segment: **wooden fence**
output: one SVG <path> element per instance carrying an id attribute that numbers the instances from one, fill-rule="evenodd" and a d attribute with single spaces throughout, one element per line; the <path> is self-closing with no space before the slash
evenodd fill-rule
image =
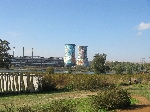
<path id="1" fill-rule="evenodd" d="M 27 73 L 0 73 L 0 93 L 6 93 L 21 92 L 34 92 L 39 91 L 42 86 L 42 76 L 40 75 L 31 74 Z"/>

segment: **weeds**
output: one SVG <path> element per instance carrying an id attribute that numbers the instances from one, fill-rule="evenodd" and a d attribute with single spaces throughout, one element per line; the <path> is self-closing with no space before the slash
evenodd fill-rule
<path id="1" fill-rule="evenodd" d="M 130 106 L 131 102 L 130 100 L 130 96 L 128 92 L 126 90 L 120 89 L 112 89 L 110 90 L 106 90 L 102 91 L 96 95 L 91 97 L 91 104 L 93 108 L 94 106 L 95 111 L 99 110 L 100 109 L 112 110 L 113 109 L 124 108 Z"/>

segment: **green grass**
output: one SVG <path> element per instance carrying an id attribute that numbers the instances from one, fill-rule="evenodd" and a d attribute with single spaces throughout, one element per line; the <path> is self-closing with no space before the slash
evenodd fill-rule
<path id="1" fill-rule="evenodd" d="M 133 98 L 131 98 L 130 101 L 131 101 L 131 105 L 135 105 L 139 103 L 139 101 L 137 99 Z"/>
<path id="2" fill-rule="evenodd" d="M 70 92 L 54 93 L 50 93 L 32 94 L 27 94 L 13 95 L 9 95 L 1 96 L 0 99 L 0 110 L 6 110 L 3 112 L 9 112 L 9 109 L 14 111 L 11 112 L 16 112 L 18 108 L 23 109 L 30 109 L 30 106 L 32 110 L 38 110 L 38 112 L 43 112 L 44 110 L 42 109 L 48 109 L 53 101 L 59 99 L 65 99 L 69 100 L 69 102 L 67 101 L 64 102 L 65 105 L 69 105 L 67 104 L 70 103 L 77 106 L 77 112 L 93 112 L 93 110 L 90 104 L 91 101 L 90 97 L 86 97 L 80 98 L 80 95 L 90 91 L 73 91 L 75 92 Z M 101 109 L 99 112 L 106 112 L 106 111 Z M 74 99 L 74 96 L 79 98 Z"/>
<path id="3" fill-rule="evenodd" d="M 135 84 L 125 87 L 131 95 L 132 96 L 141 96 L 146 97 L 150 102 L 150 84 Z M 131 99 L 131 104 L 134 105 L 138 103 L 138 100 L 134 99 Z"/>
<path id="4" fill-rule="evenodd" d="M 134 84 L 136 85 L 132 85 L 127 88 L 128 90 L 131 94 L 132 95 L 142 96 L 146 97 L 150 102 L 150 85 L 148 84 Z"/>
<path id="5" fill-rule="evenodd" d="M 64 92 L 56 93 L 58 92 L 54 93 L 55 92 L 51 93 L 52 92 L 48 93 L 40 93 L 26 94 L 10 95 L 12 94 L 0 96 L 0 109 L 5 109 L 4 105 L 5 105 L 9 106 L 14 105 L 14 108 L 23 107 L 23 106 L 27 106 L 27 105 L 32 107 L 33 108 L 42 107 L 46 107 L 53 101 L 51 100 L 64 99 L 74 99 L 74 97 L 79 97 L 79 101 L 84 103 L 82 104 L 78 104 L 80 105 L 84 105 L 85 101 L 85 99 L 81 99 L 80 96 L 82 94 L 86 94 L 86 91 L 76 91 L 72 92 Z"/>

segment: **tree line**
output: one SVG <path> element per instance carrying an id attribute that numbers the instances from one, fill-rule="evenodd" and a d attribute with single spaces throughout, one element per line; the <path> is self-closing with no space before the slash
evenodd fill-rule
<path id="1" fill-rule="evenodd" d="M 95 73 L 96 74 L 102 74 L 111 73 L 109 72 L 116 74 L 132 74 L 145 73 L 149 73 L 150 71 L 150 63 L 136 63 L 126 62 L 112 61 L 114 62 L 106 61 L 106 59 L 107 55 L 105 53 L 101 54 L 97 53 L 99 54 L 95 54 L 95 56 L 93 58 L 92 63 L 88 66 L 87 67 L 83 66 L 76 65 L 76 68 L 75 66 L 74 70 L 83 72 L 87 71 L 91 71 Z M 0 68 L 4 68 L 9 69 L 10 64 L 11 62 L 10 60 L 12 57 L 9 53 L 8 51 L 11 50 L 9 46 L 10 43 L 8 41 L 4 40 L 1 40 L 0 38 Z M 71 68 L 70 70 L 69 68 L 69 72 L 72 72 Z"/>
<path id="2" fill-rule="evenodd" d="M 112 72 L 116 74 L 136 74 L 149 73 L 150 71 L 150 63 L 138 63 L 126 62 L 112 61 L 114 62 L 106 61 L 106 57 L 107 55 L 103 53 L 104 54 L 95 54 L 94 58 L 91 65 L 91 69 L 92 67 L 94 71 L 94 73 L 99 74 L 110 72 Z"/>

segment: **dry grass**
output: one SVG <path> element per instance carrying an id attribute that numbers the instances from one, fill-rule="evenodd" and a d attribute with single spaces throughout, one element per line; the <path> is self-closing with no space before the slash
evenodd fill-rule
<path id="1" fill-rule="evenodd" d="M 96 93 L 97 92 L 85 91 L 76 91 L 72 92 L 68 92 L 52 93 L 30 94 L 14 95 L 7 95 L 4 97 L 0 97 L 0 109 L 4 109 L 5 108 L 4 105 L 10 105 L 8 106 L 14 105 L 14 108 L 23 107 L 25 105 L 27 105 L 33 107 L 33 108 L 36 107 L 49 104 L 52 100 L 61 99 L 68 99 L 81 98 L 88 97 L 90 95 L 95 95 Z"/>

